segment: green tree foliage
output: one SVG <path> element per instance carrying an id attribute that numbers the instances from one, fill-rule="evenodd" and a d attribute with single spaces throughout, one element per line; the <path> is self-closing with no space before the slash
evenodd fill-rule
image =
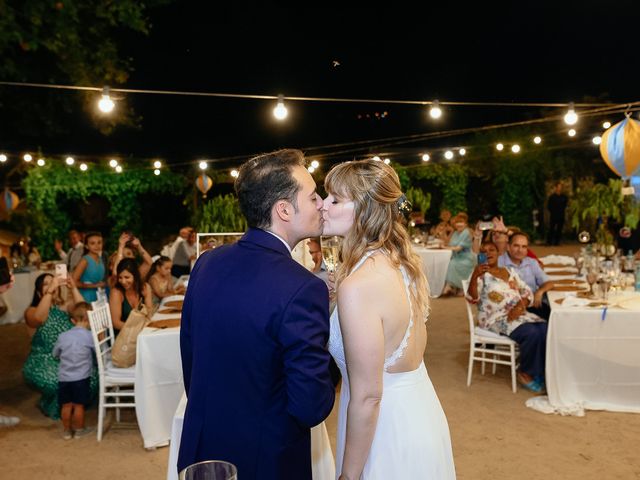
<path id="1" fill-rule="evenodd" d="M 404 180 L 403 189 L 408 190 L 407 184 L 415 186 L 419 185 L 421 181 L 425 180 L 430 182 L 440 190 L 442 194 L 442 202 L 439 208 L 445 208 L 455 213 L 462 211 L 466 211 L 466 192 L 468 179 L 466 170 L 464 166 L 457 164 L 432 164 L 430 165 L 422 165 L 418 167 L 408 168 L 398 167 L 397 170 L 402 184 Z M 431 194 L 428 202 L 431 204 Z"/>
<path id="2" fill-rule="evenodd" d="M 149 169 L 125 169 L 123 173 L 117 174 L 110 167 L 95 165 L 90 167 L 88 171 L 82 172 L 76 167 L 69 167 L 50 160 L 45 166 L 29 169 L 23 181 L 30 218 L 30 230 L 26 232 L 34 237 L 38 248 L 44 257 L 50 258 L 54 255 L 53 248 L 54 239 L 64 238 L 72 225 L 72 219 L 70 213 L 60 206 L 66 201 L 85 202 L 92 194 L 106 198 L 110 205 L 107 215 L 111 225 L 106 240 L 109 247 L 114 249 L 118 237 L 123 230 L 138 230 L 143 213 L 139 207 L 138 196 L 147 193 L 183 193 L 186 185 L 184 177 L 166 170 L 158 177 Z"/>
<path id="3" fill-rule="evenodd" d="M 431 193 L 426 193 L 420 188 L 409 187 L 406 191 L 406 195 L 408 199 L 411 203 L 413 207 L 414 211 L 416 210 L 420 211 L 423 215 L 427 214 L 430 207 L 431 201 Z"/>
<path id="4" fill-rule="evenodd" d="M 245 219 L 240 210 L 237 198 L 231 194 L 217 196 L 206 202 L 198 212 L 194 222 L 199 232 L 208 233 L 243 232 L 247 229 L 247 224 Z"/>
<path id="5" fill-rule="evenodd" d="M 99 86 L 104 85 L 116 86 L 126 83 L 132 62 L 119 54 L 116 38 L 127 39 L 125 33 L 148 34 L 150 25 L 146 15 L 149 9 L 168 2 L 171 0 L 148 0 L 144 2 L 133 0 L 105 1 L 101 0 L 0 0 L 0 78 L 6 81 L 45 83 L 58 83 Z M 95 94 L 84 94 L 80 97 L 59 92 L 41 92 L 27 96 L 15 95 L 15 88 L 5 87 L 0 90 L 0 104 L 4 109 L 3 117 L 12 119 L 6 126 L 18 130 L 27 127 L 37 135 L 52 134 L 58 132 L 65 111 L 71 111 L 75 100 L 84 97 L 86 110 L 94 111 Z M 107 132 L 115 122 L 131 123 L 131 113 L 122 105 L 110 120 L 101 120 L 100 127 Z M 37 118 L 23 113 L 39 111 Z"/>

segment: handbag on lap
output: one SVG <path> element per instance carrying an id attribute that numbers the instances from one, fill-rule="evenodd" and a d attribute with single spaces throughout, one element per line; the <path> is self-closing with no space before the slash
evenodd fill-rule
<path id="1" fill-rule="evenodd" d="M 141 302 L 141 306 L 137 309 L 131 311 L 122 329 L 116 337 L 112 350 L 112 362 L 114 366 L 121 368 L 128 368 L 135 364 L 136 360 L 136 352 L 137 336 L 145 327 L 150 321 L 149 315 L 146 308 L 145 304 Z"/>

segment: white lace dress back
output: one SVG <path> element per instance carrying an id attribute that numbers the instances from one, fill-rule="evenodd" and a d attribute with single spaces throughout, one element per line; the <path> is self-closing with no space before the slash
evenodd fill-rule
<path id="1" fill-rule="evenodd" d="M 446 418 L 423 362 L 417 369 L 407 372 L 393 373 L 387 372 L 402 356 L 407 347 L 413 325 L 413 310 L 411 306 L 410 286 L 411 282 L 405 269 L 400 267 L 409 304 L 410 314 L 409 322 L 403 338 L 397 348 L 385 359 L 383 377 L 383 393 L 373 442 L 361 478 L 365 480 L 391 479 L 396 478 L 406 480 L 421 479 L 447 480 L 456 478 L 449 431 Z M 347 409 L 349 402 L 349 381 L 337 306 L 331 315 L 329 349 L 342 374 L 342 381 L 337 428 L 336 479 L 340 474 L 344 455 L 347 421 Z M 375 251 L 370 251 L 363 256 L 350 273 L 356 271 Z"/>

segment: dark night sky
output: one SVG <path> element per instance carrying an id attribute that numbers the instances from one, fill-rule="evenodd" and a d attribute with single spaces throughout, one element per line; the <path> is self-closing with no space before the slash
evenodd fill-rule
<path id="1" fill-rule="evenodd" d="M 615 7 L 592 1 L 520 2 L 476 2 L 470 7 L 458 2 L 423 2 L 420 8 L 396 3 L 386 8 L 335 6 L 285 8 L 272 3 L 233 2 L 221 7 L 219 2 L 179 1 L 151 11 L 152 31 L 148 37 L 123 38 L 123 53 L 132 57 L 135 69 L 126 87 L 132 88 L 304 96 L 423 100 L 579 102 L 586 96 L 603 96 L 615 102 L 637 101 L 637 21 L 638 8 L 630 1 L 616 2 Z M 537 115 L 535 109 L 450 108 L 437 126 L 427 118 L 424 107 L 288 102 L 289 120 L 278 125 L 271 115 L 272 101 L 129 94 L 128 99 L 142 119 L 140 130 L 117 129 L 113 136 L 103 137 L 92 129 L 89 119 L 83 116 L 70 134 L 42 145 L 43 151 L 101 154 L 111 152 L 140 157 L 160 156 L 173 163 L 238 155 L 247 155 L 280 147 L 306 147 L 413 134 L 519 120 Z M 358 120 L 357 115 L 385 111 L 390 115 L 382 121 Z M 338 60 L 341 66 L 333 67 L 332 60 Z"/>

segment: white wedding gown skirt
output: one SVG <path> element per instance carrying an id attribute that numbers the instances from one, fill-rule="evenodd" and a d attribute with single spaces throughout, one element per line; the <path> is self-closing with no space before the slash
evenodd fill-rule
<path id="1" fill-rule="evenodd" d="M 447 480 L 456 478 L 448 424 L 443 410 L 427 372 L 425 365 L 422 363 L 415 371 L 383 374 L 383 392 L 375 434 L 368 458 L 363 471 L 362 480 L 383 480 L 396 479 L 409 480 L 418 479 Z M 343 375 L 339 409 L 336 468 L 339 476 L 341 469 L 344 451 L 349 393 L 349 386 L 347 377 Z"/>
<path id="2" fill-rule="evenodd" d="M 333 455 L 327 430 L 324 422 L 311 429 L 311 446 L 312 468 L 312 480 L 335 480 L 335 464 Z"/>

